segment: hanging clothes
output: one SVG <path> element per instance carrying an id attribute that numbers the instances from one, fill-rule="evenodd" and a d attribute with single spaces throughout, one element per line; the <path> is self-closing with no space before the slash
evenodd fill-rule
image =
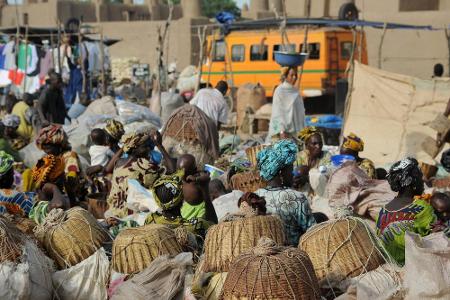
<path id="1" fill-rule="evenodd" d="M 40 68 L 39 77 L 41 81 L 45 79 L 45 78 L 48 74 L 48 71 L 53 68 L 54 68 L 52 55 L 52 51 L 51 50 L 47 50 L 44 55 L 40 62 Z"/>
<path id="2" fill-rule="evenodd" d="M 4 46 L 3 50 L 4 60 L 4 68 L 5 70 L 9 70 L 16 69 L 16 46 L 15 41 L 10 41 Z"/>

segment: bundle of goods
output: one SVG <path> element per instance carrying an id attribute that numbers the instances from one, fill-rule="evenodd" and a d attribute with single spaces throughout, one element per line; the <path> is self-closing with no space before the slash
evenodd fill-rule
<path id="1" fill-rule="evenodd" d="M 191 65 L 192 66 L 187 66 L 179 75 L 177 83 L 177 89 L 179 90 L 180 94 L 185 92 L 194 91 L 197 84 L 198 78 L 198 73 L 196 69 L 196 67 Z"/>
<path id="2" fill-rule="evenodd" d="M 231 177 L 230 184 L 233 190 L 239 190 L 245 192 L 254 192 L 261 188 L 267 187 L 267 183 L 260 176 L 259 171 L 255 170 L 245 172 L 236 174 Z"/>
<path id="3" fill-rule="evenodd" d="M 192 268 L 193 262 L 191 253 L 181 253 L 174 257 L 167 255 L 161 256 L 155 259 L 147 268 L 119 286 L 111 298 L 113 300 L 125 300 L 134 299 L 138 300 L 153 299 L 183 299 L 185 278 L 188 274 L 192 273 Z"/>
<path id="4" fill-rule="evenodd" d="M 318 278 L 324 285 L 361 275 L 377 268 L 387 261 L 375 235 L 363 220 L 355 217 L 345 217 L 335 220 L 331 220 L 317 225 L 309 229 L 300 239 L 299 247 L 309 255 L 313 264 Z"/>
<path id="5" fill-rule="evenodd" d="M 239 87 L 237 94 L 237 124 L 240 129 L 244 124 L 245 111 L 249 108 L 254 112 L 255 112 L 261 107 L 267 103 L 267 101 L 265 93 L 265 89 L 259 84 L 248 83 Z M 261 131 L 268 130 L 262 127 Z M 251 126 L 253 124 L 248 124 Z"/>
<path id="6" fill-rule="evenodd" d="M 133 73 L 133 65 L 138 64 L 139 64 L 139 59 L 135 57 L 131 57 L 127 58 L 113 58 L 111 62 L 111 67 L 112 77 L 115 83 L 119 83 L 124 79 L 128 79 L 132 77 Z"/>
<path id="7" fill-rule="evenodd" d="M 228 274 L 223 287 L 222 295 L 222 299 L 321 299 L 320 292 L 318 283 L 311 260 L 305 252 L 295 248 L 290 248 L 277 246 L 274 242 L 266 239 L 262 239 L 258 246 L 242 254 L 233 260 Z"/>
<path id="8" fill-rule="evenodd" d="M 96 252 L 105 243 L 110 242 L 110 235 L 98 224 L 96 219 L 87 211 L 79 207 L 75 207 L 67 211 L 56 209 L 51 210 L 48 215 L 44 220 L 43 224 L 37 226 L 35 232 L 36 237 L 42 244 L 51 257 L 55 260 L 60 269 L 69 268 L 81 262 Z"/>
<path id="9" fill-rule="evenodd" d="M 150 224 L 142 227 L 126 229 L 119 233 L 113 243 L 112 258 L 112 267 L 114 271 L 124 274 L 130 274 L 137 273 L 147 268 L 154 259 L 162 255 L 176 255 L 183 252 L 176 238 L 174 231 L 166 226 L 157 224 Z"/>
<path id="10" fill-rule="evenodd" d="M 53 293 L 51 274 L 54 270 L 53 263 L 50 259 L 45 256 L 35 243 L 24 235 L 10 222 L 6 219 L 2 217 L 0 220 L 0 299 L 35 299 L 39 300 L 52 299 Z"/>
<path id="11" fill-rule="evenodd" d="M 231 261 L 243 252 L 251 248 L 256 246 L 261 237 L 267 237 L 273 240 L 279 245 L 283 245 L 285 241 L 284 227 L 280 219 L 276 216 L 269 215 L 267 216 L 258 216 L 247 218 L 238 219 L 230 222 L 223 222 L 209 228 L 206 236 L 204 250 L 204 263 L 202 267 L 202 272 L 227 272 Z"/>
<path id="12" fill-rule="evenodd" d="M 248 159 L 251 163 L 251 164 L 255 169 L 257 166 L 257 156 L 259 152 L 269 146 L 267 145 L 261 144 L 263 145 L 259 145 L 247 148 L 246 150 L 246 154 L 248 158 Z"/>
<path id="13" fill-rule="evenodd" d="M 174 111 L 167 121 L 163 130 L 163 144 L 172 157 L 178 157 L 183 154 L 192 154 L 196 159 L 198 169 L 203 169 L 205 164 L 213 164 L 214 160 L 218 158 L 220 154 L 219 147 L 219 139 L 216 124 L 202 111 L 198 107 L 190 105 L 186 105 Z"/>

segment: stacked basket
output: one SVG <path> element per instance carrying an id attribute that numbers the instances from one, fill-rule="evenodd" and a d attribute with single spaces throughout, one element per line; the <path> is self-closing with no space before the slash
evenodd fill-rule
<path id="1" fill-rule="evenodd" d="M 261 188 L 267 187 L 267 183 L 260 176 L 259 171 L 255 170 L 245 172 L 236 174 L 232 176 L 230 184 L 233 190 L 239 190 L 245 192 L 254 192 Z"/>
<path id="2" fill-rule="evenodd" d="M 208 230 L 205 241 L 204 254 L 204 264 L 202 268 L 204 272 L 228 272 L 230 264 L 232 260 L 243 252 L 251 248 L 256 246 L 260 238 L 265 237 L 272 239 L 279 245 L 283 245 L 285 241 L 284 229 L 281 220 L 276 216 L 257 216 L 249 218 L 245 218 L 229 222 L 224 222 L 213 226 Z"/>
<path id="3" fill-rule="evenodd" d="M 175 232 L 166 226 L 157 224 L 150 224 L 142 227 L 126 229 L 121 232 L 114 241 L 112 255 L 112 268 L 117 272 L 124 274 L 131 274 L 140 272 L 150 265 L 153 260 L 159 256 L 164 255 L 177 255 L 183 251 L 176 239 Z"/>

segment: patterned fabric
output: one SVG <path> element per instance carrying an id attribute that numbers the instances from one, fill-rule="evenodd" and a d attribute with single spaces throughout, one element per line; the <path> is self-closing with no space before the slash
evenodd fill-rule
<path id="1" fill-rule="evenodd" d="M 0 189 L 0 213 L 7 213 L 24 217 L 28 216 L 34 204 L 34 201 L 36 194 L 31 192 L 22 193 L 11 189 Z"/>
<path id="2" fill-rule="evenodd" d="M 398 192 L 402 189 L 411 186 L 423 186 L 423 182 L 422 179 L 423 175 L 419 167 L 418 162 L 416 159 L 408 157 L 404 159 L 393 164 L 388 173 L 386 177 L 393 191 Z"/>
<path id="3" fill-rule="evenodd" d="M 62 156 L 47 155 L 42 158 L 38 160 L 38 161 L 32 170 L 32 178 L 36 187 L 39 188 L 48 182 L 53 183 L 57 183 L 61 179 L 64 174 L 65 164 L 64 160 Z"/>
<path id="4" fill-rule="evenodd" d="M 126 201 L 128 193 L 128 179 L 137 179 L 145 188 L 150 189 L 152 188 L 154 183 L 159 177 L 163 170 L 159 170 L 158 167 L 152 164 L 148 159 L 141 158 L 129 164 L 119 167 L 114 170 L 111 182 L 112 186 L 107 202 L 108 202 L 109 208 L 105 214 L 121 218 L 128 215 L 128 210 L 126 206 Z"/>
<path id="5" fill-rule="evenodd" d="M 106 124 L 105 131 L 112 137 L 116 140 L 118 141 L 121 139 L 125 132 L 124 127 L 122 123 L 113 119 L 111 119 L 106 122 Z"/>
<path id="6" fill-rule="evenodd" d="M 280 171 L 287 166 L 293 164 L 296 158 L 297 150 L 297 145 L 293 141 L 289 140 L 281 140 L 272 147 L 268 147 L 259 152 L 257 156 L 257 166 L 260 171 L 260 175 L 264 180 L 269 181 L 279 174 Z"/>
<path id="7" fill-rule="evenodd" d="M 62 145 L 68 142 L 68 138 L 61 125 L 55 124 L 53 124 L 49 126 L 42 129 L 41 130 L 36 140 L 36 144 L 39 149 L 41 149 L 42 144 L 49 144 Z"/>
<path id="8" fill-rule="evenodd" d="M 44 220 L 48 213 L 48 208 L 49 202 L 47 201 L 40 201 L 32 208 L 29 214 L 29 218 L 35 221 L 36 224 L 42 224 Z"/>
<path id="9" fill-rule="evenodd" d="M 66 151 L 62 156 L 62 157 L 64 161 L 64 172 L 66 175 L 66 177 L 77 177 L 81 172 L 80 164 L 79 160 L 78 155 L 76 152 L 72 151 Z"/>
<path id="10" fill-rule="evenodd" d="M 125 153 L 129 153 L 130 151 L 135 149 L 139 147 L 148 141 L 150 141 L 150 136 L 146 134 L 142 133 L 131 133 L 123 136 L 121 141 L 123 144 L 123 148 L 122 148 Z"/>
<path id="11" fill-rule="evenodd" d="M 409 205 L 401 209 L 395 211 L 391 211 L 385 208 L 382 208 L 376 223 L 378 237 L 380 237 L 386 249 L 389 253 L 400 265 L 404 265 L 405 259 L 405 232 L 408 231 L 414 232 L 424 236 L 430 233 L 431 229 L 431 224 L 435 222 L 435 216 L 433 213 L 433 209 L 427 200 L 429 198 L 429 194 L 421 197 L 416 197 L 414 201 Z"/>
<path id="12" fill-rule="evenodd" d="M 299 152 L 297 156 L 297 162 L 296 162 L 298 166 L 309 166 L 310 168 L 317 168 L 320 166 L 329 166 L 331 163 L 331 155 L 332 154 L 327 151 L 322 151 L 322 153 L 320 159 L 316 160 L 314 165 L 310 166 L 309 165 L 310 161 L 310 155 L 309 151 L 305 149 L 305 150 Z"/>
<path id="13" fill-rule="evenodd" d="M 155 200 L 158 206 L 163 210 L 167 210 L 171 209 L 180 205 L 183 200 L 182 179 L 184 175 L 184 171 L 178 171 L 177 173 L 169 175 L 162 176 L 155 181 L 153 185 L 152 193 Z M 155 191 L 156 187 L 164 186 L 171 194 L 173 198 L 169 203 L 163 203 L 159 198 Z"/>
<path id="14" fill-rule="evenodd" d="M 361 169 L 372 179 L 376 179 L 376 170 L 374 164 L 371 160 L 367 159 L 363 159 L 357 163 L 360 169 Z"/>
<path id="15" fill-rule="evenodd" d="M 172 218 L 168 218 L 156 212 L 157 213 L 152 213 L 148 215 L 146 219 L 145 224 L 159 224 L 168 226 L 173 229 L 182 226 L 186 228 L 190 232 L 194 234 L 199 235 L 204 237 L 206 234 L 206 232 L 211 225 L 213 225 L 212 223 L 201 218 L 194 218 L 187 220 L 179 216 L 173 219 Z"/>
<path id="16" fill-rule="evenodd" d="M 196 205 L 192 205 L 186 202 L 183 202 L 183 204 L 181 208 L 181 217 L 186 220 L 189 220 L 199 218 L 204 218 L 206 214 L 206 208 L 205 203 L 203 200 L 200 204 Z"/>
<path id="17" fill-rule="evenodd" d="M 265 198 L 267 211 L 268 214 L 275 214 L 279 216 L 284 223 L 286 236 L 289 245 L 297 247 L 300 236 L 316 223 L 307 199 L 303 193 L 287 188 L 280 187 L 282 188 L 270 188 L 260 189 L 254 193 Z"/>
<path id="18" fill-rule="evenodd" d="M 305 143 L 311 137 L 316 134 L 320 135 L 323 141 L 323 136 L 321 132 L 317 127 L 313 126 L 309 126 L 304 128 L 298 133 L 298 139 L 299 139 Z"/>
<path id="19" fill-rule="evenodd" d="M 360 152 L 364 151 L 364 142 L 357 136 L 353 133 L 351 133 L 346 137 L 344 137 L 344 139 L 342 147 L 348 149 L 358 152 Z"/>
<path id="20" fill-rule="evenodd" d="M 14 158 L 9 154 L 3 151 L 0 151 L 0 176 L 1 176 L 7 173 L 12 167 L 14 163 Z"/>
<path id="21" fill-rule="evenodd" d="M 6 128 L 7 127 L 11 127 L 16 129 L 18 128 L 20 124 L 20 120 L 19 116 L 18 116 L 14 114 L 8 114 L 4 116 L 2 121 Z"/>

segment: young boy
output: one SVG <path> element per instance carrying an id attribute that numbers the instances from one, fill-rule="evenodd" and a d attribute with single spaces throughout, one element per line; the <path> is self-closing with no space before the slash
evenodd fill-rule
<path id="1" fill-rule="evenodd" d="M 91 139 L 94 145 L 89 148 L 89 152 L 91 159 L 91 166 L 101 165 L 101 166 L 105 167 L 109 161 L 114 155 L 114 154 L 111 150 L 107 144 L 107 139 L 106 132 L 102 129 L 96 128 L 91 131 Z"/>
<path id="2" fill-rule="evenodd" d="M 445 234 L 450 237 L 450 196 L 444 193 L 434 193 L 430 200 L 430 203 L 434 209 L 435 214 L 437 217 L 437 222 L 433 226 L 433 231 L 444 231 Z"/>
<path id="3" fill-rule="evenodd" d="M 183 187 L 184 202 L 181 208 L 181 215 L 184 219 L 189 220 L 193 218 L 205 218 L 206 208 L 205 197 L 209 196 L 208 191 L 209 175 L 204 172 L 197 172 L 195 157 L 189 154 L 181 155 L 177 162 L 177 170 L 184 170 Z"/>

